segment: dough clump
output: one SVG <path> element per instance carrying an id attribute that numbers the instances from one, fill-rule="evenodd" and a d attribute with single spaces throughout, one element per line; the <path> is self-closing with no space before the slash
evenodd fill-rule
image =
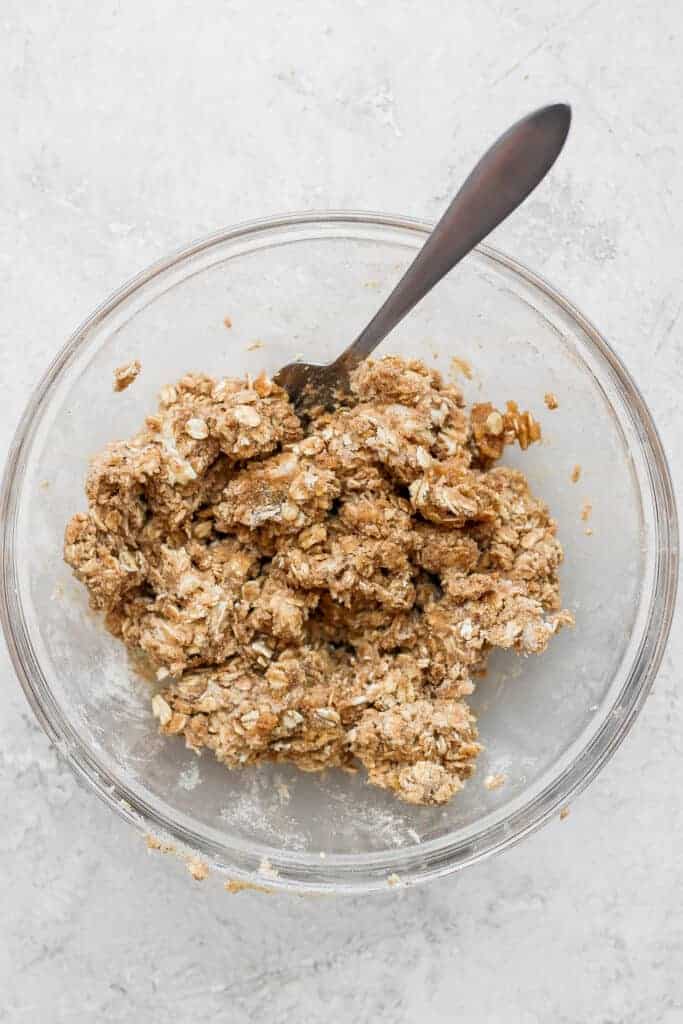
<path id="1" fill-rule="evenodd" d="M 265 761 L 292 762 L 304 771 L 365 768 L 369 781 L 414 804 L 446 804 L 472 772 L 480 747 L 475 719 L 467 701 L 493 647 L 539 655 L 559 628 L 573 620 L 561 606 L 558 571 L 563 555 L 553 518 L 521 472 L 498 464 L 507 444 L 525 447 L 541 438 L 539 424 L 512 401 L 502 411 L 485 402 L 466 408 L 461 392 L 419 361 L 388 357 L 364 362 L 352 375 L 352 393 L 333 412 L 321 411 L 305 423 L 296 414 L 285 392 L 265 376 L 221 380 L 193 373 L 162 389 L 158 410 L 130 440 L 111 443 L 93 460 L 86 482 L 88 512 L 75 515 L 66 528 L 64 556 L 112 633 L 152 668 L 162 687 L 151 702 L 163 734 L 181 735 L 192 749 L 208 748 L 230 769 Z"/>

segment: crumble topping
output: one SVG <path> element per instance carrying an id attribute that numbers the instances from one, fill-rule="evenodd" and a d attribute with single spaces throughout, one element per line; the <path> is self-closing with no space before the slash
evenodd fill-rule
<path id="1" fill-rule="evenodd" d="M 113 391 L 120 392 L 126 389 L 137 377 L 141 370 L 141 365 L 140 360 L 136 359 L 117 368 L 114 373 Z"/>
<path id="2" fill-rule="evenodd" d="M 89 591 L 91 607 L 103 613 L 106 627 L 147 663 L 163 686 L 151 701 L 162 734 L 182 736 L 191 749 L 208 748 L 230 769 L 265 761 L 292 762 L 305 771 L 365 768 L 369 781 L 416 805 L 447 803 L 471 773 L 480 748 L 475 719 L 466 700 L 495 646 L 526 654 L 541 654 L 556 631 L 573 620 L 561 606 L 558 576 L 562 555 L 554 520 L 520 471 L 496 464 L 510 443 L 525 449 L 541 437 L 539 423 L 510 400 L 503 411 L 486 402 L 466 409 L 461 392 L 419 361 L 390 357 L 364 363 L 352 374 L 352 393 L 333 412 L 321 411 L 308 422 L 300 421 L 285 392 L 265 376 L 218 380 L 194 373 L 162 389 L 158 409 L 131 440 L 113 442 L 94 458 L 86 482 L 88 512 L 75 514 L 65 530 L 65 559 Z"/>
<path id="3" fill-rule="evenodd" d="M 503 773 L 492 773 L 487 776 L 484 781 L 484 785 L 487 789 L 492 791 L 500 788 L 506 783 L 506 775 Z"/>

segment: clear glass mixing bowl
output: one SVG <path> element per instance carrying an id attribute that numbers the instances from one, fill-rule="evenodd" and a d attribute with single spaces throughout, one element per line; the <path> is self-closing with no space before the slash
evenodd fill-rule
<path id="1" fill-rule="evenodd" d="M 525 453 L 509 452 L 506 461 L 522 466 L 559 521 L 566 560 L 562 575 L 564 601 L 576 614 L 576 629 L 563 632 L 541 658 L 495 657 L 475 696 L 484 751 L 476 775 L 446 808 L 411 807 L 347 774 L 304 775 L 281 765 L 230 773 L 207 756 L 198 759 L 177 740 L 159 738 L 150 710 L 150 685 L 136 676 L 121 645 L 105 632 L 61 558 L 64 525 L 73 512 L 85 508 L 83 484 L 89 457 L 109 440 L 131 434 L 154 405 L 159 387 L 191 369 L 221 375 L 274 370 L 297 355 L 319 362 L 334 356 L 365 324 L 424 241 L 430 225 L 406 219 L 367 214 L 329 213 L 286 216 L 225 230 L 144 271 L 96 310 L 64 347 L 31 398 L 10 452 L 2 493 L 2 619 L 17 674 L 42 726 L 82 781 L 128 821 L 197 853 L 231 878 L 265 881 L 271 886 L 312 891 L 368 891 L 399 881 L 409 884 L 461 868 L 521 839 L 585 786 L 621 742 L 643 704 L 661 659 L 671 621 L 677 577 L 677 524 L 670 475 L 651 416 L 629 375 L 604 339 L 561 295 L 514 260 L 483 246 L 437 287 L 380 349 L 421 358 L 449 373 L 454 355 L 472 363 L 473 379 L 463 381 L 467 398 L 500 403 L 511 397 L 538 413 L 544 427 L 544 442 Z M 123 394 L 112 393 L 113 368 L 137 356 L 144 366 L 140 378 Z M 502 788 L 489 792 L 483 779 L 500 770 L 508 779 Z M 542 398 L 548 390 L 558 395 L 559 410 L 545 411 Z M 586 500 L 593 506 L 589 537 L 580 513 Z M 582 466 L 579 483 L 570 480 L 573 465 Z"/>

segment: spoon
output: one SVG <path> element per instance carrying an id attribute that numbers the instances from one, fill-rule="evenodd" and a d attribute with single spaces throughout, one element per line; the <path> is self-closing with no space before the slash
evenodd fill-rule
<path id="1" fill-rule="evenodd" d="M 432 288 L 447 273 L 516 208 L 541 181 L 553 165 L 565 142 L 571 122 L 571 108 L 564 103 L 542 107 L 516 123 L 495 142 L 475 167 L 401 279 L 373 318 L 353 343 L 332 362 L 324 365 L 300 362 L 289 363 L 276 373 L 273 380 L 285 389 L 299 413 L 317 406 L 332 408 L 341 395 L 348 393 L 350 372 L 379 345 L 389 333 Z"/>

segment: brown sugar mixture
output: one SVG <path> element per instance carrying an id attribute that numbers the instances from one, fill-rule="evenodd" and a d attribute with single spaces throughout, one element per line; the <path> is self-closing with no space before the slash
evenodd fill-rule
<path id="1" fill-rule="evenodd" d="M 136 359 L 117 368 L 114 373 L 113 391 L 118 392 L 123 391 L 132 384 L 139 374 L 141 370 L 141 366 L 140 361 Z"/>
<path id="2" fill-rule="evenodd" d="M 153 697 L 153 710 L 165 735 L 182 735 L 193 750 L 208 747 L 229 769 L 264 761 L 288 761 L 307 771 L 366 768 L 369 780 L 411 803 L 445 804 L 464 784 L 480 751 L 475 720 L 466 700 L 493 647 L 537 654 L 572 616 L 561 608 L 558 573 L 563 553 L 546 505 L 532 494 L 522 472 L 496 464 L 508 443 L 526 447 L 541 437 L 538 423 L 510 401 L 503 412 L 486 403 L 466 409 L 460 390 L 420 362 L 391 357 L 363 363 L 352 376 L 352 395 L 335 410 L 301 423 L 283 390 L 266 377 L 216 380 L 194 373 L 163 389 L 158 410 L 132 439 L 112 443 L 94 459 L 86 483 L 89 512 L 75 515 L 66 528 L 65 559 L 89 591 L 92 608 L 103 611 L 107 628 L 139 656 L 142 651 L 165 687 Z"/>

